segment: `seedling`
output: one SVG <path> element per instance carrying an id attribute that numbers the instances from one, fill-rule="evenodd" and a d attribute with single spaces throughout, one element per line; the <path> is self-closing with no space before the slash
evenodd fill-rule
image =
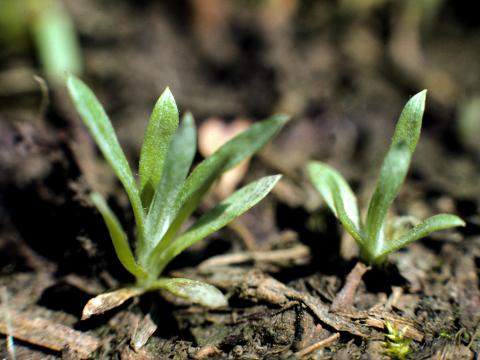
<path id="1" fill-rule="evenodd" d="M 78 111 L 104 156 L 123 185 L 131 204 L 136 224 L 135 255 L 119 221 L 102 196 L 96 192 L 91 195 L 91 200 L 103 217 L 111 237 L 118 258 L 122 264 L 136 279 L 135 285 L 97 296 L 89 301 L 83 312 L 83 319 L 119 305 L 130 298 L 151 290 L 164 289 L 178 296 L 209 307 L 226 306 L 226 298 L 217 288 L 199 281 L 179 278 L 159 278 L 167 265 L 184 250 L 221 228 L 262 200 L 280 179 L 280 175 L 264 177 L 238 190 L 202 216 L 185 231 L 180 231 L 182 226 L 199 204 L 215 180 L 224 172 L 256 152 L 275 136 L 288 120 L 286 116 L 276 116 L 254 125 L 224 145 L 211 156 L 204 160 L 188 175 L 196 150 L 196 130 L 192 114 L 186 113 L 179 126 L 179 115 L 175 101 L 169 89 L 165 90 L 155 105 L 145 135 L 140 156 L 138 186 L 118 141 L 111 123 L 102 106 L 90 89 L 78 78 L 70 76 L 67 81 L 68 90 Z"/>
<path id="2" fill-rule="evenodd" d="M 396 326 L 388 321 L 384 322 L 388 332 L 385 336 L 386 338 L 385 346 L 387 355 L 389 355 L 392 359 L 405 360 L 411 352 L 410 346 L 411 340 L 405 336 L 406 328 L 398 330 Z"/>
<path id="3" fill-rule="evenodd" d="M 412 242 L 427 236 L 432 232 L 465 225 L 464 221 L 455 215 L 443 214 L 432 216 L 399 236 L 392 229 L 386 218 L 389 207 L 398 194 L 407 174 L 411 159 L 420 136 L 423 113 L 425 107 L 426 89 L 413 97 L 408 101 L 401 114 L 395 130 L 389 150 L 384 159 L 373 195 L 368 208 L 365 223 L 361 220 L 355 195 L 341 174 L 327 164 L 315 161 L 309 163 L 307 169 L 310 179 L 315 187 L 320 193 L 331 210 L 340 221 L 347 232 L 355 239 L 359 246 L 363 260 L 370 264 L 379 265 L 384 261 L 388 254 L 400 249 Z"/>

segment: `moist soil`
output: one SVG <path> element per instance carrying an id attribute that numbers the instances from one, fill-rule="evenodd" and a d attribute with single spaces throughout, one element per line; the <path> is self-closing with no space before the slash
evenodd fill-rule
<path id="1" fill-rule="evenodd" d="M 134 224 L 127 198 L 100 155 L 62 87 L 49 86 L 45 93 L 31 75 L 41 74 L 33 46 L 0 51 L 0 357 L 23 359 L 299 359 L 379 359 L 402 358 L 398 349 L 408 350 L 405 359 L 476 359 L 480 353 L 480 296 L 479 281 L 480 243 L 480 141 L 458 130 L 465 104 L 477 96 L 480 85 L 480 21 L 466 2 L 435 2 L 431 9 L 420 8 L 413 2 L 375 2 L 297 1 L 121 1 L 67 0 L 66 4 L 77 28 L 85 62 L 83 77 L 104 103 L 131 164 L 136 163 L 143 133 L 152 105 L 165 86 L 170 85 L 181 110 L 192 110 L 198 124 L 217 116 L 228 124 L 240 118 L 256 121 L 277 112 L 292 114 L 292 120 L 275 140 L 251 161 L 244 183 L 270 173 L 284 173 L 284 179 L 263 202 L 229 226 L 180 255 L 167 269 L 168 274 L 206 281 L 220 288 L 230 298 L 228 307 L 211 311 L 163 293 L 148 293 L 102 315 L 81 322 L 81 310 L 90 297 L 133 281 L 117 260 L 102 219 L 86 199 L 91 190 L 103 193 L 133 238 Z M 408 97 L 424 88 L 429 90 L 422 134 L 407 181 L 393 207 L 391 216 L 414 222 L 440 212 L 456 213 L 468 222 L 465 228 L 436 233 L 390 256 L 384 267 L 362 271 L 357 249 L 306 179 L 304 168 L 309 159 L 323 160 L 336 167 L 351 183 L 365 209 L 397 118 Z M 214 191 L 194 216 L 201 214 L 216 201 Z M 387 339 L 386 323 L 393 325 L 396 341 Z M 20 329 L 9 347 L 6 334 L 16 334 L 12 327 Z M 342 287 L 350 295 L 340 300 L 338 294 Z"/>

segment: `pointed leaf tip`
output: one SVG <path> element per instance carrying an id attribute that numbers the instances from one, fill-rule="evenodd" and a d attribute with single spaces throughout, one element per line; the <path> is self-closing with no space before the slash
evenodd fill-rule
<path id="1" fill-rule="evenodd" d="M 179 122 L 179 115 L 177 106 L 173 96 L 168 87 L 167 87 L 156 102 L 147 126 L 141 151 L 139 167 L 140 189 L 143 204 L 145 208 L 148 208 L 162 176 L 165 158 L 172 139 L 177 129 Z"/>
<path id="2" fill-rule="evenodd" d="M 434 232 L 444 230 L 455 227 L 462 227 L 466 225 L 464 221 L 456 215 L 448 214 L 437 214 L 425 220 L 411 229 L 405 234 L 398 238 L 385 243 L 378 256 L 384 256 L 405 246 L 415 241 L 425 237 Z"/>
<path id="3" fill-rule="evenodd" d="M 167 86 L 160 96 L 159 100 L 166 103 L 169 103 L 175 106 L 175 108 L 177 107 L 176 104 L 173 94 L 171 91 L 169 86 Z"/>

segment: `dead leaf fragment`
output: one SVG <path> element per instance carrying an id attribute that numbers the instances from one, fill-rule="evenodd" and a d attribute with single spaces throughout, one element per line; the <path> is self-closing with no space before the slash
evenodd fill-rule
<path id="1" fill-rule="evenodd" d="M 246 130 L 252 124 L 249 120 L 239 118 L 228 124 L 219 118 L 211 117 L 203 122 L 198 131 L 198 144 L 200 153 L 205 157 L 212 155 L 215 151 L 228 141 L 240 133 Z M 221 198 L 224 198 L 233 192 L 236 187 L 245 175 L 248 169 L 249 159 L 243 161 L 233 168 L 222 175 L 215 189 L 216 194 Z"/>
<path id="2" fill-rule="evenodd" d="M 124 288 L 117 290 L 101 294 L 89 300 L 85 306 L 83 310 L 81 319 L 85 320 L 89 318 L 93 315 L 101 314 L 109 310 L 119 306 L 129 299 L 139 295 L 145 292 L 141 289 L 135 288 Z"/>

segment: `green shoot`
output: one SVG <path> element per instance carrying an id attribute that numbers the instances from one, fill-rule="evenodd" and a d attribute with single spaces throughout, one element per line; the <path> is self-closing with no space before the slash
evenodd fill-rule
<path id="1" fill-rule="evenodd" d="M 118 141 L 111 123 L 102 106 L 90 89 L 78 78 L 70 76 L 67 81 L 67 86 L 72 99 L 80 115 L 103 154 L 122 184 L 130 200 L 136 223 L 136 237 L 133 250 L 122 226 L 101 195 L 97 193 L 91 194 L 91 200 L 102 216 L 110 234 L 117 256 L 124 268 L 134 276 L 137 282 L 132 286 L 102 294 L 89 301 L 83 312 L 83 319 L 105 311 L 119 305 L 128 299 L 148 291 L 162 289 L 199 304 L 214 307 L 227 305 L 226 299 L 220 291 L 211 285 L 188 279 L 159 278 L 161 274 L 169 263 L 184 250 L 223 227 L 261 201 L 272 189 L 280 179 L 280 175 L 263 177 L 238 190 L 211 210 L 207 212 L 181 234 L 180 229 L 221 174 L 255 153 L 274 137 L 288 120 L 286 116 L 276 116 L 256 124 L 224 145 L 213 155 L 202 162 L 189 174 L 196 151 L 196 130 L 193 118 L 188 112 L 180 123 L 176 103 L 169 89 L 165 90 L 154 107 L 145 135 L 140 157 L 138 184 Z"/>
<path id="2" fill-rule="evenodd" d="M 355 239 L 359 246 L 363 260 L 371 264 L 377 265 L 382 263 L 389 253 L 400 249 L 412 242 L 427 236 L 432 232 L 465 225 L 464 221 L 455 215 L 445 214 L 436 215 L 427 219 L 397 238 L 387 238 L 389 223 L 387 223 L 387 215 L 389 208 L 398 194 L 407 174 L 412 156 L 420 136 L 423 113 L 425 107 L 426 89 L 413 97 L 408 101 L 401 114 L 395 130 L 389 150 L 386 155 L 382 165 L 375 190 L 372 196 L 364 224 L 361 220 L 356 198 L 348 184 L 345 180 L 336 170 L 324 163 L 315 161 L 308 164 L 307 170 L 311 181 L 322 196 L 329 207 L 340 221 L 347 232 Z"/>
<path id="3" fill-rule="evenodd" d="M 396 359 L 401 360 L 406 359 L 411 352 L 410 344 L 412 340 L 405 336 L 405 328 L 401 330 L 398 330 L 395 325 L 386 320 L 385 325 L 388 332 L 385 336 L 386 338 L 385 346 L 387 355 L 389 355 L 392 359 Z"/>
<path id="4" fill-rule="evenodd" d="M 61 0 L 0 0 L 0 41 L 16 48 L 22 48 L 26 46 L 30 37 L 37 50 L 40 62 L 48 79 L 57 85 L 63 84 L 67 73 L 79 74 L 83 67 L 80 47 L 72 20 L 64 6 Z"/>

